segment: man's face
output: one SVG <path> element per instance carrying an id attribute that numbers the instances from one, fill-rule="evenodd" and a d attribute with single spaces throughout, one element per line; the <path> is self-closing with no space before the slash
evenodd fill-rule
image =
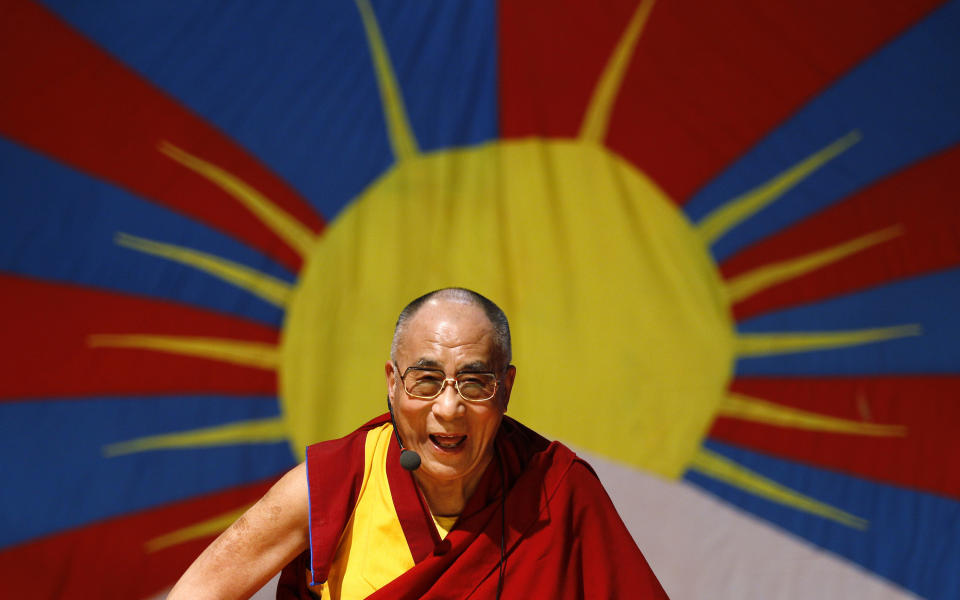
<path id="1" fill-rule="evenodd" d="M 422 463 L 416 475 L 439 483 L 461 480 L 465 483 L 478 480 L 493 455 L 493 441 L 507 406 L 515 372 L 512 366 L 504 373 L 495 349 L 492 325 L 481 309 L 472 305 L 441 299 L 433 299 L 424 304 L 409 322 L 397 349 L 396 361 L 399 368 L 398 374 L 389 360 L 385 366 L 388 390 L 399 432 L 405 447 L 419 453 Z M 470 402 L 460 397 L 452 384 L 448 383 L 438 398 L 427 400 L 409 396 L 404 390 L 399 376 L 410 366 L 435 368 L 443 371 L 446 377 L 455 377 L 459 371 L 496 371 L 499 378 L 496 395 L 488 401 Z"/>

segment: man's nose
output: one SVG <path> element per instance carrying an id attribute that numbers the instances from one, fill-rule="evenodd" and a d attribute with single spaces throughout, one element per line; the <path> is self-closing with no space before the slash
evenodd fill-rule
<path id="1" fill-rule="evenodd" d="M 462 409 L 462 400 L 457 391 L 455 385 L 455 380 L 449 378 L 439 396 L 434 399 L 433 409 L 435 414 L 438 418 L 448 419 L 452 419 L 456 417 Z"/>

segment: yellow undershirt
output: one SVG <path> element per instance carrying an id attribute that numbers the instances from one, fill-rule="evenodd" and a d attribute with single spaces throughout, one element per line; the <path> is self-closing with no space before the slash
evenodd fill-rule
<path id="1" fill-rule="evenodd" d="M 414 561 L 397 516 L 386 473 L 386 457 L 393 434 L 392 425 L 388 423 L 367 432 L 364 454 L 364 473 L 355 509 L 343 533 L 330 568 L 327 581 L 311 588 L 324 600 L 351 600 L 365 598 L 414 566 Z M 432 516 L 440 537 L 444 539 L 459 517 L 444 517 Z"/>
<path id="2" fill-rule="evenodd" d="M 459 516 L 453 516 L 447 517 L 434 515 L 430 513 L 436 526 L 441 539 L 445 538 L 456 522 Z"/>

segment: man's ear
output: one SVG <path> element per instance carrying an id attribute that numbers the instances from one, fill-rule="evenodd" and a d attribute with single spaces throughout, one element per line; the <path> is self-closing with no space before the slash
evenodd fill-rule
<path id="1" fill-rule="evenodd" d="M 504 412 L 506 412 L 510 398 L 511 393 L 516 374 L 516 367 L 513 365 L 509 365 L 506 370 L 502 380 L 503 390 L 502 401 L 503 405 L 502 407 Z"/>
<path id="2" fill-rule="evenodd" d="M 396 380 L 396 371 L 392 362 L 389 359 L 385 364 L 385 374 L 387 389 L 388 399 L 392 405 L 394 398 L 393 398 Z"/>

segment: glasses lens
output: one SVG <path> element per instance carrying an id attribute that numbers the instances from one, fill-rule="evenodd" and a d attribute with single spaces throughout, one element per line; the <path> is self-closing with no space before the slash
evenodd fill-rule
<path id="1" fill-rule="evenodd" d="M 424 398 L 432 398 L 437 396 L 442 390 L 446 376 L 442 370 L 424 369 L 411 367 L 406 372 L 403 378 L 405 390 L 412 396 Z M 461 373 L 456 376 L 457 386 L 461 395 L 468 400 L 481 401 L 492 398 L 496 390 L 496 374 L 487 372 Z"/>
<path id="2" fill-rule="evenodd" d="M 404 379 L 405 388 L 408 393 L 414 396 L 425 397 L 432 397 L 438 394 L 442 388 L 445 377 L 444 373 L 438 370 L 414 369 L 409 369 Z"/>
<path id="3" fill-rule="evenodd" d="M 496 387 L 496 376 L 492 373 L 462 373 L 457 375 L 457 381 L 460 394 L 468 400 L 486 400 L 490 398 L 494 395 Z"/>

